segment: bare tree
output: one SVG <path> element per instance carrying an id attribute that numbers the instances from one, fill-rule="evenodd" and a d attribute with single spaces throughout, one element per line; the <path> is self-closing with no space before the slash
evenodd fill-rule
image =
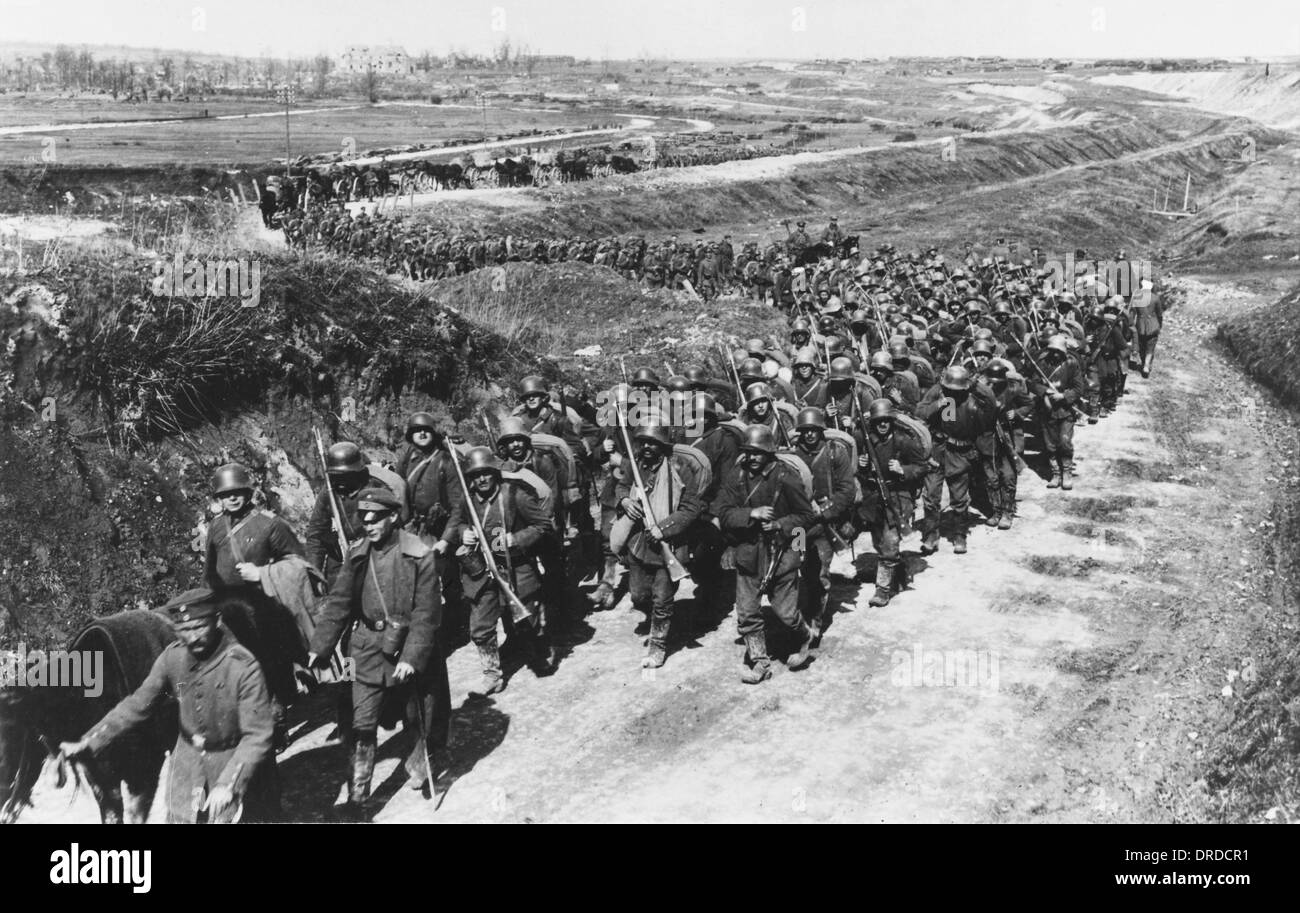
<path id="1" fill-rule="evenodd" d="M 320 96 L 325 94 L 328 75 L 333 67 L 333 61 L 329 56 L 321 54 L 315 57 L 313 61 L 313 84 L 315 95 Z"/>

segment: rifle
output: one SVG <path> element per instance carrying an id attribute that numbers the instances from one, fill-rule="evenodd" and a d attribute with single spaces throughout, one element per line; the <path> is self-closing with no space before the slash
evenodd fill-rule
<path id="1" fill-rule="evenodd" d="M 614 398 L 619 421 L 619 425 L 628 455 L 628 461 L 633 473 L 635 487 L 644 517 L 643 522 L 644 530 L 659 541 L 661 556 L 673 582 L 677 582 L 690 576 L 686 570 L 676 558 L 672 549 L 663 539 L 649 502 L 645 487 L 636 459 L 624 415 L 618 405 L 618 399 Z M 620 357 L 620 364 L 626 384 L 627 377 L 625 364 Z"/>
<path id="2" fill-rule="evenodd" d="M 343 564 L 348 560 L 349 544 L 344 528 L 341 510 L 336 498 L 328 472 L 328 467 L 323 440 L 318 429 L 314 425 L 312 430 L 317 447 L 318 456 L 325 475 L 325 483 L 332 515 L 332 525 L 336 533 L 340 550 L 340 560 Z M 330 662 L 330 671 L 335 676 L 335 680 L 343 680 L 346 664 L 340 643 L 335 643 Z M 318 682 L 322 679 L 318 670 L 310 670 L 316 675 Z"/>
<path id="3" fill-rule="evenodd" d="M 472 494 L 459 462 L 459 458 L 449 438 L 444 438 L 444 446 L 452 460 L 465 499 L 464 510 L 469 515 L 477 536 L 477 542 L 485 562 L 487 570 L 510 604 L 515 622 L 522 622 L 531 617 L 533 613 L 519 598 L 501 575 L 481 521 L 472 503 Z M 503 541 L 502 546 L 508 558 L 508 548 Z"/>
<path id="4" fill-rule="evenodd" d="M 765 594 L 770 595 L 775 580 L 776 572 L 789 546 L 789 540 L 781 542 L 772 554 L 771 559 L 759 585 L 758 592 L 760 597 Z M 773 509 L 780 494 L 779 490 L 771 505 Z"/>
<path id="5" fill-rule="evenodd" d="M 863 436 L 864 447 L 868 455 L 873 477 L 879 494 L 882 500 L 882 507 L 886 525 L 893 528 L 901 537 L 902 525 L 883 479 L 883 470 L 874 447 L 871 442 L 869 426 L 857 408 L 856 396 L 853 403 L 853 410 L 855 414 L 855 420 L 858 424 Z"/>
<path id="6" fill-rule="evenodd" d="M 1028 348 L 1025 348 L 1024 355 L 1028 363 L 1033 366 L 1048 387 L 1049 391 L 1056 395 L 1063 395 L 1059 389 L 1029 352 Z M 1072 418 L 1078 419 L 1084 415 L 1074 404 L 1067 404 L 1071 407 L 1072 413 Z"/>

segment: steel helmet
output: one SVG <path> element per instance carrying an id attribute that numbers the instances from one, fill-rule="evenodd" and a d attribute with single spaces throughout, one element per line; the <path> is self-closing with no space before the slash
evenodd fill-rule
<path id="1" fill-rule="evenodd" d="M 844 351 L 846 343 L 844 339 L 837 335 L 831 335 L 826 337 L 824 344 L 828 352 L 833 356 Z"/>
<path id="2" fill-rule="evenodd" d="M 753 358 L 745 358 L 740 364 L 737 371 L 742 380 L 749 378 L 752 379 L 761 379 L 765 376 L 763 370 L 763 364 L 759 359 Z"/>
<path id="3" fill-rule="evenodd" d="M 748 405 L 764 399 L 771 401 L 773 398 L 772 393 L 768 384 L 761 382 L 750 384 L 745 390 L 745 403 Z"/>
<path id="4" fill-rule="evenodd" d="M 869 363 L 869 370 L 884 370 L 892 373 L 894 368 L 894 360 L 892 355 L 888 352 L 880 350 L 872 353 Z"/>
<path id="5" fill-rule="evenodd" d="M 824 431 L 826 427 L 825 415 L 822 409 L 814 406 L 803 408 L 798 414 L 796 420 L 796 430 L 801 431 L 812 429 L 819 429 Z"/>
<path id="6" fill-rule="evenodd" d="M 1009 316 L 1013 314 L 1013 310 L 1009 302 L 1005 300 L 999 300 L 994 306 L 993 311 L 995 315 L 1005 315 Z"/>
<path id="7" fill-rule="evenodd" d="M 904 365 L 910 365 L 911 361 L 910 351 L 907 347 L 905 343 L 895 343 L 890 346 L 889 352 L 892 362 L 897 366 L 900 362 Z"/>
<path id="8" fill-rule="evenodd" d="M 819 328 L 823 334 L 827 334 L 833 332 L 837 326 L 837 322 L 832 316 L 824 315 L 819 319 L 818 324 Z"/>
<path id="9" fill-rule="evenodd" d="M 970 299 L 965 304 L 965 310 L 968 315 L 980 316 L 983 312 L 983 306 L 978 300 Z"/>
<path id="10" fill-rule="evenodd" d="M 468 479 L 487 472 L 491 472 L 500 477 L 502 472 L 500 460 L 492 450 L 484 445 L 470 449 L 464 457 L 465 463 L 464 475 Z"/>
<path id="11" fill-rule="evenodd" d="M 632 437 L 637 441 L 651 441 L 663 447 L 672 448 L 672 442 L 667 428 L 660 424 L 655 423 L 641 426 Z"/>
<path id="12" fill-rule="evenodd" d="M 993 355 L 995 351 L 995 346 L 991 340 L 987 338 L 976 338 L 972 344 L 971 351 L 971 355 L 980 354 Z"/>
<path id="13" fill-rule="evenodd" d="M 515 416 L 510 416 L 501 421 L 497 442 L 503 444 L 510 440 L 521 438 L 527 440 L 531 443 L 531 435 L 525 424 L 524 420 Z"/>
<path id="14" fill-rule="evenodd" d="M 961 391 L 968 390 L 972 387 L 972 379 L 969 371 L 965 367 L 954 365 L 945 369 L 941 378 L 941 385 L 944 389 Z"/>
<path id="15" fill-rule="evenodd" d="M 896 411 L 893 403 L 890 399 L 882 397 L 874 400 L 870 403 L 868 410 L 868 421 L 874 421 L 888 418 L 891 419 L 895 417 Z"/>
<path id="16" fill-rule="evenodd" d="M 762 339 L 755 337 L 747 340 L 745 347 L 749 354 L 761 357 L 765 355 L 766 347 Z"/>
<path id="17" fill-rule="evenodd" d="M 657 389 L 661 386 L 661 382 L 652 368 L 645 367 L 637 370 L 633 375 L 631 382 L 633 387 L 651 386 Z"/>
<path id="18" fill-rule="evenodd" d="M 520 383 L 519 398 L 521 401 L 531 395 L 541 395 L 545 396 L 549 395 L 549 387 L 545 380 L 540 376 L 536 375 L 530 375 L 523 378 Z"/>
<path id="19" fill-rule="evenodd" d="M 326 461 L 327 473 L 331 475 L 338 475 L 366 471 L 367 464 L 358 446 L 354 443 L 345 441 L 334 444 L 329 448 Z"/>
<path id="20" fill-rule="evenodd" d="M 853 363 L 849 358 L 841 356 L 833 359 L 830 363 L 828 378 L 833 381 L 838 380 L 850 380 L 854 379 L 854 374 Z"/>
<path id="21" fill-rule="evenodd" d="M 693 387 L 697 385 L 702 385 L 706 383 L 708 379 L 708 375 L 705 369 L 699 366 L 691 366 L 685 369 L 685 377 L 689 385 Z"/>
<path id="22" fill-rule="evenodd" d="M 683 375 L 674 375 L 669 377 L 665 383 L 665 388 L 670 391 L 676 393 L 689 391 L 690 387 L 690 381 Z"/>
<path id="23" fill-rule="evenodd" d="M 811 334 L 811 326 L 807 319 L 800 317 L 794 320 L 791 325 L 790 334 L 792 335 L 798 332 L 802 332 Z"/>
<path id="24" fill-rule="evenodd" d="M 1068 354 L 1068 346 L 1067 337 L 1062 334 L 1053 334 L 1048 340 L 1046 349 L 1057 351 L 1063 354 Z"/>
<path id="25" fill-rule="evenodd" d="M 710 394 L 702 392 L 696 392 L 692 399 L 692 405 L 696 413 L 704 415 L 717 417 L 719 410 L 718 406 L 714 397 Z"/>
<path id="26" fill-rule="evenodd" d="M 795 367 L 802 364 L 812 365 L 815 366 L 818 362 L 817 350 L 811 346 L 803 346 L 796 353 L 792 363 Z"/>
<path id="27" fill-rule="evenodd" d="M 412 414 L 408 420 L 405 431 L 405 439 L 409 442 L 417 430 L 425 430 L 436 436 L 438 432 L 436 421 L 433 415 L 427 412 L 417 412 Z"/>
<path id="28" fill-rule="evenodd" d="M 217 468 L 214 472 L 211 479 L 211 490 L 214 495 L 221 496 L 230 492 L 242 490 L 252 491 L 254 487 L 250 472 L 246 467 L 238 463 L 228 463 Z"/>
<path id="29" fill-rule="evenodd" d="M 744 441 L 739 449 L 746 451 L 756 451 L 774 454 L 777 449 L 772 429 L 765 425 L 749 425 L 746 429 Z"/>
<path id="30" fill-rule="evenodd" d="M 994 380 L 1001 381 L 1007 379 L 1009 373 L 1010 367 L 1009 363 L 1001 359 L 995 358 L 989 361 L 984 367 L 982 373 Z"/>

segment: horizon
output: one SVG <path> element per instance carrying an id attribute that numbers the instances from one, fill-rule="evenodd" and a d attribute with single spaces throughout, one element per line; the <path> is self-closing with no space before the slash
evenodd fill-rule
<path id="1" fill-rule="evenodd" d="M 1062 0 L 1048 8 L 1029 0 L 996 0 L 976 5 L 955 0 L 876 0 L 869 5 L 845 0 L 753 0 L 718 0 L 705 6 L 685 0 L 634 0 L 594 18 L 579 0 L 548 0 L 544 16 L 534 4 L 504 0 L 445 0 L 436 19 L 416 0 L 377 0 L 362 13 L 342 0 L 309 4 L 296 0 L 272 8 L 247 0 L 224 0 L 219 6 L 178 0 L 127 0 L 108 10 L 89 0 L 0 0 L 0 14 L 6 22 L 5 46 L 21 44 L 117 47 L 134 51 L 262 58 L 338 57 L 347 46 L 398 46 L 413 56 L 488 55 L 504 40 L 538 54 L 613 61 L 678 61 L 793 62 L 972 57 L 1043 60 L 1251 58 L 1282 61 L 1300 56 L 1300 20 L 1282 0 L 1241 0 L 1227 17 L 1213 0 L 1134 0 L 1124 5 L 1105 6 L 1103 0 Z M 736 53 L 721 58 L 706 51 L 723 43 Z M 345 22 L 347 41 L 333 40 Z"/>

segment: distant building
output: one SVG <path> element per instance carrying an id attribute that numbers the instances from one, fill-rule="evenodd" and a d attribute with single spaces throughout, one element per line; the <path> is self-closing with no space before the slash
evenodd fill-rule
<path id="1" fill-rule="evenodd" d="M 395 46 L 347 46 L 336 62 L 338 69 L 344 72 L 358 73 L 372 70 L 377 73 L 390 74 L 410 74 L 415 72 L 415 61 L 402 48 Z"/>

